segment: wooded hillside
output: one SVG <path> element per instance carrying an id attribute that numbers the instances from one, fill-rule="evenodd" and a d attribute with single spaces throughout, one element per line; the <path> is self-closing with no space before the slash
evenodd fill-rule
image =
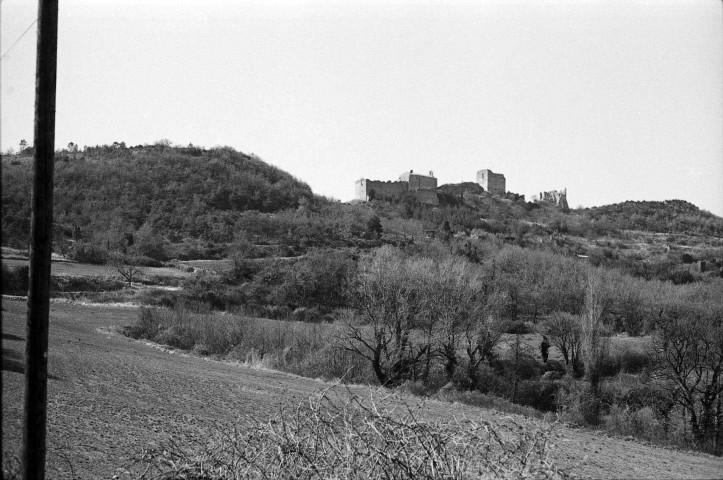
<path id="1" fill-rule="evenodd" d="M 219 242 L 233 240 L 234 226 L 242 212 L 252 210 L 270 213 L 297 207 L 302 198 L 313 199 L 313 194 L 309 186 L 287 173 L 252 156 L 227 148 L 202 149 L 193 147 L 177 148 L 160 145 L 127 148 L 117 145 L 91 147 L 80 153 L 60 152 L 56 157 L 55 184 L 55 212 L 56 236 L 93 241 L 120 238 L 145 228 L 174 242 L 187 237 Z M 3 244 L 24 248 L 29 230 L 31 166 L 31 156 L 7 157 L 3 158 Z"/>

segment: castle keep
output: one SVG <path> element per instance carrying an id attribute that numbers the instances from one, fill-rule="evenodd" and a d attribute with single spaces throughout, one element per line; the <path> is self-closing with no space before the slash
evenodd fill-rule
<path id="1" fill-rule="evenodd" d="M 504 174 L 496 174 L 488 169 L 484 169 L 477 172 L 477 183 L 484 188 L 485 191 L 493 194 L 502 195 L 506 194 L 506 180 Z"/>

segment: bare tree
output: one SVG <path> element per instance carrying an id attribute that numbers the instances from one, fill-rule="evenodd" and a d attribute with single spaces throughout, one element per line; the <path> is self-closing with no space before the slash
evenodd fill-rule
<path id="1" fill-rule="evenodd" d="M 132 254 L 126 254 L 119 252 L 114 252 L 109 256 L 109 260 L 114 269 L 127 281 L 129 287 L 131 287 L 134 280 L 137 279 L 141 272 L 141 269 L 136 256 Z"/>
<path id="2" fill-rule="evenodd" d="M 694 439 L 700 446 L 707 446 L 715 451 L 720 449 L 723 426 L 723 414 L 721 410 L 721 398 L 723 394 L 723 307 L 713 302 L 690 303 L 676 299 L 668 302 L 661 308 L 651 346 L 652 353 L 656 361 L 656 373 L 668 387 L 669 394 L 688 414 Z"/>
<path id="3" fill-rule="evenodd" d="M 467 333 L 474 329 L 483 310 L 485 301 L 482 285 L 481 277 L 476 267 L 459 258 L 450 258 L 436 263 L 425 275 L 430 278 L 427 284 L 429 288 L 425 295 L 428 301 L 427 311 L 431 316 L 434 334 L 434 354 L 443 359 L 445 373 L 448 381 L 452 380 L 460 360 L 459 355 L 460 346 Z"/>
<path id="4" fill-rule="evenodd" d="M 589 397 L 590 404 L 586 411 L 589 422 L 593 424 L 599 423 L 600 417 L 600 373 L 603 361 L 608 354 L 609 346 L 609 338 L 606 327 L 603 322 L 605 309 L 605 301 L 603 295 L 603 286 L 601 274 L 598 270 L 591 272 L 588 276 L 584 310 L 582 317 L 581 334 L 582 357 L 585 367 L 585 378 L 589 385 Z"/>
<path id="5" fill-rule="evenodd" d="M 410 377 L 410 373 L 423 356 L 428 353 L 428 345 L 415 346 L 410 338 L 410 333 L 416 325 L 424 300 L 416 283 L 418 279 L 413 274 L 413 263 L 420 260 L 407 260 L 397 251 L 390 247 L 383 247 L 360 261 L 358 276 L 351 284 L 349 293 L 358 313 L 348 324 L 344 336 L 345 348 L 358 354 L 370 361 L 376 377 L 382 385 L 395 386 L 400 384 Z"/>
<path id="6" fill-rule="evenodd" d="M 553 344 L 562 354 L 565 364 L 566 371 L 570 374 L 579 360 L 581 349 L 581 322 L 580 317 L 564 312 L 555 312 L 544 324 L 545 332 L 549 337 Z"/>
<path id="7" fill-rule="evenodd" d="M 503 336 L 504 328 L 503 322 L 493 313 L 486 311 L 478 318 L 477 322 L 468 324 L 464 334 L 464 345 L 468 360 L 467 369 L 467 375 L 471 383 L 476 386 L 477 382 L 477 373 L 481 364 L 486 360 L 492 360 L 493 350 L 500 342 Z"/>

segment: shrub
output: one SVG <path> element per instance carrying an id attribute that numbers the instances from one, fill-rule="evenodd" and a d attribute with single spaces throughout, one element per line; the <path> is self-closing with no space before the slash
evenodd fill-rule
<path id="1" fill-rule="evenodd" d="M 143 256 L 158 261 L 164 261 L 169 259 L 168 252 L 168 241 L 151 227 L 147 222 L 135 233 L 134 238 L 135 238 L 134 247 L 137 252 Z"/>
<path id="2" fill-rule="evenodd" d="M 158 343 L 186 350 L 190 350 L 196 345 L 193 333 L 190 329 L 179 326 L 173 326 L 158 333 L 153 340 Z"/>
<path id="3" fill-rule="evenodd" d="M 135 325 L 124 328 L 124 333 L 129 336 L 136 339 L 142 338 L 149 339 L 155 338 L 162 324 L 158 322 L 157 315 L 158 311 L 143 307 L 139 311 L 138 319 Z"/>
<path id="4" fill-rule="evenodd" d="M 558 387 L 555 398 L 556 410 L 562 421 L 580 425 L 588 425 L 586 418 L 585 411 L 589 409 L 588 401 L 591 399 L 585 398 L 588 394 L 585 384 L 581 381 L 578 381 L 569 376 L 565 376 L 562 380 L 558 381 Z"/>
<path id="5" fill-rule="evenodd" d="M 638 438 L 658 442 L 667 436 L 662 426 L 662 422 L 657 417 L 654 411 L 651 407 L 645 407 L 635 410 L 623 406 L 613 405 L 608 415 L 604 416 L 603 421 L 606 430 L 611 434 L 625 436 L 629 435 Z"/>
<path id="6" fill-rule="evenodd" d="M 146 305 L 154 307 L 173 308 L 175 307 L 178 301 L 179 297 L 177 293 L 165 290 L 155 289 L 142 289 L 137 294 L 137 298 L 142 305 Z"/>
<path id="7" fill-rule="evenodd" d="M 327 341 L 318 351 L 307 354 L 294 365 L 287 366 L 289 372 L 311 378 L 320 378 L 328 380 L 340 381 L 344 383 L 372 385 L 377 384 L 377 379 L 369 367 L 366 360 L 332 342 Z"/>
<path id="8" fill-rule="evenodd" d="M 685 268 L 676 268 L 668 273 L 667 275 L 662 275 L 660 276 L 662 280 L 669 280 L 678 285 L 693 283 L 699 280 L 700 278 L 692 273 L 689 269 Z"/>
<path id="9" fill-rule="evenodd" d="M 507 322 L 504 327 L 504 332 L 508 334 L 526 334 L 533 333 L 534 329 L 529 326 L 526 322 L 519 320 Z"/>
<path id="10" fill-rule="evenodd" d="M 182 243 L 174 244 L 167 246 L 167 256 L 183 261 L 191 260 L 219 258 L 223 258 L 225 252 L 225 248 L 210 242 L 204 242 L 199 239 L 184 238 Z"/>
<path id="11" fill-rule="evenodd" d="M 643 351 L 628 349 L 613 352 L 602 361 L 601 372 L 601 376 L 613 376 L 619 373 L 631 373 L 629 374 L 641 373 L 650 367 L 652 361 L 649 354 Z"/>
<path id="12" fill-rule="evenodd" d="M 25 265 L 12 269 L 3 264 L 2 267 L 2 293 L 9 295 L 27 295 L 29 284 L 29 266 Z"/>

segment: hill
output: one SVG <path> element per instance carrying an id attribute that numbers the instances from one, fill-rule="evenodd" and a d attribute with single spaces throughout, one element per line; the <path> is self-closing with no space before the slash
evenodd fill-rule
<path id="1" fill-rule="evenodd" d="M 283 171 L 255 157 L 228 148 L 171 147 L 164 143 L 131 147 L 117 143 L 85 148 L 82 152 L 63 150 L 56 154 L 55 193 L 55 250 L 62 253 L 75 247 L 89 244 L 108 250 L 122 249 L 138 241 L 144 244 L 144 255 L 161 261 L 169 259 L 220 258 L 229 254 L 229 246 L 241 235 L 256 243 L 283 245 L 300 253 L 310 246 L 358 246 L 365 235 L 365 224 L 373 214 L 385 219 L 393 231 L 408 231 L 409 222 L 402 226 L 396 224 L 410 220 L 416 225 L 412 230 L 422 232 L 439 229 L 446 221 L 453 233 L 480 230 L 516 241 L 520 246 L 533 246 L 554 232 L 588 238 L 623 238 L 625 231 L 723 237 L 723 219 L 682 200 L 658 202 L 629 202 L 563 212 L 553 206 L 524 201 L 522 196 L 510 193 L 503 197 L 488 195 L 476 182 L 442 185 L 437 190 L 440 202 L 438 207 L 420 204 L 411 194 L 389 202 L 380 200 L 360 205 L 340 205 L 314 195 L 309 186 Z M 3 156 L 2 229 L 4 246 L 25 248 L 29 232 L 31 168 L 31 155 Z M 286 217 L 273 219 L 269 215 L 287 212 Z M 567 249 L 574 253 L 587 253 L 580 249 Z M 295 212 L 304 211 L 303 221 Z"/>
<path id="2" fill-rule="evenodd" d="M 108 243 L 131 236 L 142 229 L 148 234 L 162 237 L 173 243 L 189 238 L 213 242 L 227 242 L 233 240 L 236 223 L 244 210 L 271 213 L 297 208 L 300 202 L 315 198 L 310 187 L 289 174 L 256 158 L 226 147 L 207 150 L 190 146 L 185 148 L 171 147 L 162 144 L 127 148 L 121 144 L 110 146 L 87 147 L 82 153 L 62 151 L 56 155 L 55 182 L 55 242 L 67 239 L 98 243 Z M 2 158 L 3 180 L 3 242 L 5 246 L 25 247 L 29 229 L 32 157 L 28 156 L 6 157 Z"/>

